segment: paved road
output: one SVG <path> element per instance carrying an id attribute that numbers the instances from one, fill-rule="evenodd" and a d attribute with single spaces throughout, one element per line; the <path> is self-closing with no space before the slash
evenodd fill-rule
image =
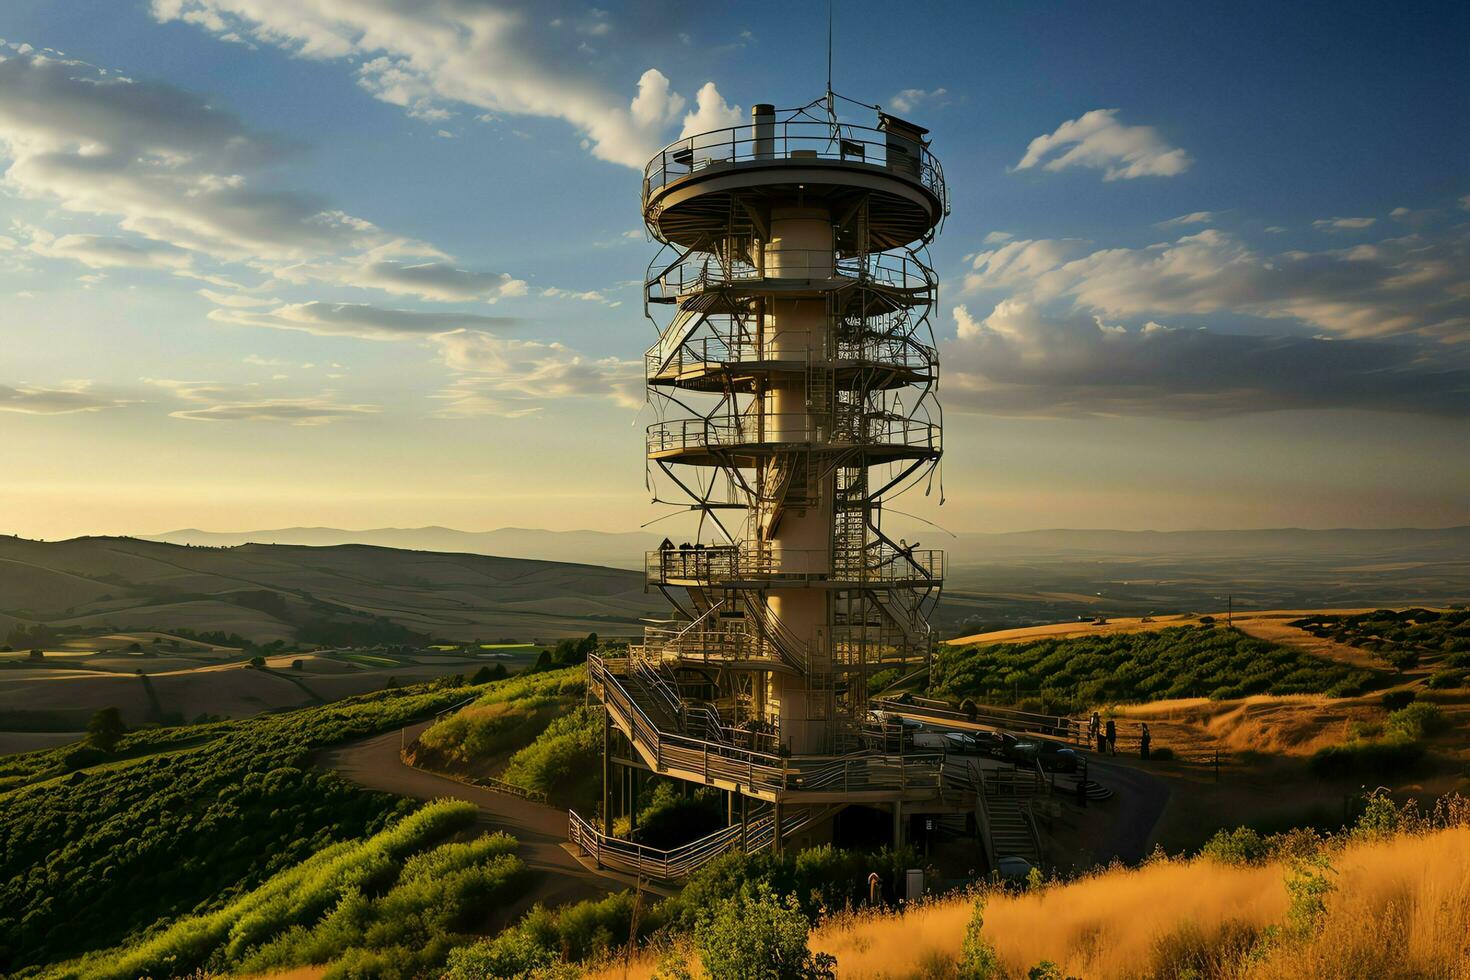
<path id="1" fill-rule="evenodd" d="M 1094 860 L 1099 863 L 1106 863 L 1116 856 L 1129 863 L 1141 861 L 1149 853 L 1155 828 L 1165 809 L 1171 792 L 1165 781 L 1137 768 L 1090 755 L 1088 759 L 1088 774 L 1090 778 L 1115 791 L 1115 797 L 1100 806 L 1108 808 L 1110 833 L 1095 847 Z"/>
<path id="2" fill-rule="evenodd" d="M 450 798 L 468 801 L 479 807 L 482 824 L 489 830 L 504 830 L 519 839 L 518 855 L 536 874 L 530 889 L 515 903 L 521 910 L 536 902 L 549 906 L 599 897 L 625 887 L 618 881 L 590 870 L 573 858 L 561 845 L 567 840 L 567 816 L 565 811 L 459 782 L 403 764 L 399 755 L 401 740 L 411 743 L 431 722 L 421 722 L 402 733 L 398 730 L 324 750 L 317 757 L 317 765 L 335 770 L 363 787 L 424 800 Z"/>

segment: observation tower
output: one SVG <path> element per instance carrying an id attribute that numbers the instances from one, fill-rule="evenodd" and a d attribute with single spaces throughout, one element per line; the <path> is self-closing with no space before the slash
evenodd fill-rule
<path id="1" fill-rule="evenodd" d="M 659 419 L 647 428 L 648 475 L 656 501 L 690 510 L 688 541 L 674 538 L 646 556 L 646 582 L 670 599 L 672 616 L 648 625 L 625 659 L 592 658 L 589 686 L 607 708 L 608 738 L 622 738 L 606 762 L 603 834 L 640 768 L 727 791 L 732 829 L 739 806 L 741 843 L 750 846 L 752 800 L 775 847 L 795 827 L 852 801 L 892 805 L 896 837 L 903 803 L 940 795 L 942 759 L 900 752 L 870 721 L 869 682 L 875 672 L 924 666 L 933 646 L 928 616 L 943 584 L 943 555 L 887 534 L 882 513 L 894 496 L 931 480 L 941 455 L 938 361 L 930 320 L 938 290 L 925 250 L 948 214 L 947 187 L 924 128 L 832 93 L 795 110 L 754 105 L 750 124 L 687 137 L 662 150 L 645 168 L 641 202 L 646 229 L 661 246 L 645 277 L 645 310 L 660 334 L 645 355 L 648 394 Z M 620 777 L 611 760 L 620 753 L 634 764 Z M 839 109 L 874 113 L 860 122 L 838 116 Z"/>

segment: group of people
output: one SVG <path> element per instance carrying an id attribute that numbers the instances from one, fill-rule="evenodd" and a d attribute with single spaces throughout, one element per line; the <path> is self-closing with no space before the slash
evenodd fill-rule
<path id="1" fill-rule="evenodd" d="M 1110 717 L 1104 725 L 1098 711 L 1093 711 L 1089 723 L 1089 735 L 1090 743 L 1095 745 L 1098 753 L 1116 756 L 1117 729 L 1115 721 Z M 1140 757 L 1146 761 L 1150 755 L 1151 733 L 1147 722 L 1141 724 L 1140 741 Z"/>

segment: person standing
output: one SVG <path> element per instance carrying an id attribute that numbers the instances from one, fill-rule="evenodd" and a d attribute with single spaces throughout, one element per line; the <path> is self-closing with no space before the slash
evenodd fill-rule
<path id="1" fill-rule="evenodd" d="M 1151 736 L 1148 724 L 1143 722 L 1140 738 L 1140 749 L 1141 759 L 1145 760 L 1149 760 Z"/>
<path id="2" fill-rule="evenodd" d="M 1116 725 L 1114 720 L 1110 718 L 1107 720 L 1105 728 L 1105 739 L 1108 754 L 1116 756 Z"/>

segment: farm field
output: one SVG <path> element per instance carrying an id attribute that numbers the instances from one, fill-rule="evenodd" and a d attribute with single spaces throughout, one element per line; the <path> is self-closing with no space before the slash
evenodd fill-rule
<path id="1" fill-rule="evenodd" d="M 466 676 L 498 663 L 515 669 L 533 661 L 543 647 L 532 645 L 519 646 L 501 656 L 408 650 L 390 652 L 342 650 L 274 654 L 264 657 L 264 668 L 252 666 L 243 651 L 217 647 L 206 653 L 168 651 L 174 639 L 162 633 L 163 642 L 146 647 L 147 653 L 86 652 L 84 640 L 68 641 L 59 651 L 46 650 L 39 664 L 26 653 L 5 654 L 0 676 L 0 746 L 14 744 L 18 752 L 33 746 L 29 732 L 78 732 L 96 710 L 114 706 L 128 725 L 189 722 L 201 717 L 243 718 L 260 713 L 323 703 L 382 689 L 390 682 L 406 684 L 459 674 Z"/>

